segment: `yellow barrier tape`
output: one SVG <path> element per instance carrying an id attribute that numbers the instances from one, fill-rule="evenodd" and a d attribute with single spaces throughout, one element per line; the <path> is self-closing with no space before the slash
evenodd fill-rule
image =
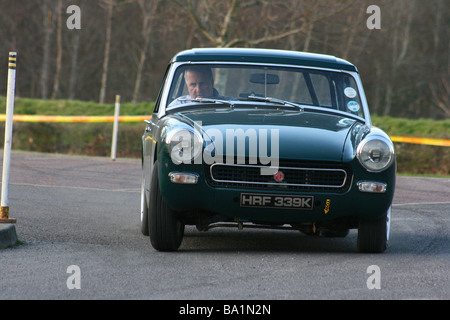
<path id="1" fill-rule="evenodd" d="M 49 122 L 72 123 L 91 123 L 114 122 L 114 116 L 68 116 L 46 115 L 14 115 L 12 119 L 16 122 Z M 450 147 L 450 140 L 444 139 L 423 138 L 415 137 L 410 137 L 392 136 L 389 138 L 394 142 L 417 144 L 440 146 Z M 119 116 L 118 118 L 119 122 L 138 122 L 151 119 L 151 116 L 146 116 L 141 115 L 137 116 Z M 0 114 L 0 121 L 5 121 L 7 115 L 3 114 Z"/>
<path id="2" fill-rule="evenodd" d="M 432 145 L 437 146 L 445 146 L 449 147 L 450 145 L 450 140 L 442 139 L 425 138 L 409 137 L 392 136 L 390 137 L 393 142 L 409 143 L 416 144 Z"/>
<path id="3" fill-rule="evenodd" d="M 14 115 L 12 119 L 16 122 L 49 122 L 72 123 L 89 123 L 110 122 L 114 122 L 114 116 L 68 116 L 46 115 Z M 144 116 L 119 116 L 118 119 L 119 122 L 137 122 L 147 120 L 151 118 L 151 116 Z M 0 117 L 0 121 L 5 121 L 7 115 L 1 114 Z"/>

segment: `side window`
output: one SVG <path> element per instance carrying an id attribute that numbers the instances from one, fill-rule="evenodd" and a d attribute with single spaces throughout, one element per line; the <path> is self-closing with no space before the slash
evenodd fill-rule
<path id="1" fill-rule="evenodd" d="M 162 99 L 162 95 L 164 88 L 167 76 L 169 72 L 170 66 L 170 64 L 166 69 L 160 89 L 157 99 L 155 103 L 155 106 L 153 112 L 156 113 L 159 111 L 161 99 Z"/>
<path id="2" fill-rule="evenodd" d="M 179 97 L 187 94 L 187 90 L 184 79 L 184 71 L 180 70 L 178 70 L 173 80 L 173 81 L 170 92 L 168 101 L 166 102 L 169 104 L 174 100 Z"/>

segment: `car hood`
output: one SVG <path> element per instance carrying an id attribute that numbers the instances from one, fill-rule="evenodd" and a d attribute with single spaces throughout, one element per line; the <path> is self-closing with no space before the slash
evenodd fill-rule
<path id="1" fill-rule="evenodd" d="M 339 162 L 351 160 L 355 154 L 356 138 L 352 135 L 359 130 L 351 129 L 362 125 L 355 120 L 338 114 L 318 112 L 290 110 L 236 108 L 232 109 L 203 108 L 199 109 L 181 111 L 174 113 L 170 117 L 189 124 L 194 125 L 203 131 L 203 136 L 213 141 L 216 148 L 221 146 L 217 139 L 221 139 L 223 154 L 228 156 L 233 149 L 233 155 L 242 156 L 248 156 L 249 146 L 265 144 L 268 150 L 265 154 L 270 155 L 273 148 L 274 152 L 278 149 L 279 159 L 296 160 L 334 161 Z M 238 149 L 239 142 L 237 137 L 245 136 L 246 154 L 242 155 Z M 227 148 L 227 140 L 230 144 L 230 137 L 234 138 L 234 149 Z M 265 155 L 261 152 L 258 148 L 258 155 Z"/>

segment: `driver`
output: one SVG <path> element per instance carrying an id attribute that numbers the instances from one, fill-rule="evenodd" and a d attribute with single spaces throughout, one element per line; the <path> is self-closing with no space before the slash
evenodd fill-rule
<path id="1" fill-rule="evenodd" d="M 207 98 L 222 99 L 227 99 L 219 95 L 217 91 L 214 87 L 214 82 L 211 68 L 204 66 L 189 66 L 185 71 L 184 75 L 185 81 L 189 94 L 184 96 L 180 96 L 169 105 L 172 106 L 180 104 L 189 103 L 190 101 L 185 99 Z"/>
<path id="2" fill-rule="evenodd" d="M 213 78 L 211 69 L 207 67 L 200 66 L 196 67 L 191 67 L 185 71 L 185 80 L 188 90 L 190 98 L 194 99 L 197 98 L 205 98 L 214 96 L 213 87 Z"/>

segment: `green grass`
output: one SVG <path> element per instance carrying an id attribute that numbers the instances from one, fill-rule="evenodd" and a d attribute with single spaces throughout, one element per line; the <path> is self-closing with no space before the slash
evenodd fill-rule
<path id="1" fill-rule="evenodd" d="M 421 119 L 414 120 L 402 118 L 394 118 L 384 116 L 386 117 L 373 117 L 372 120 L 373 124 L 392 136 L 403 136 L 420 137 L 444 139 L 450 139 L 450 119 L 443 120 Z"/>
<path id="2" fill-rule="evenodd" d="M 446 177 L 450 176 L 450 148 L 448 147 L 401 143 L 394 143 L 399 174 L 403 174 L 423 176 Z M 374 125 L 382 129 L 391 136 L 404 136 L 443 139 L 450 139 L 450 119 L 436 121 L 431 119 L 419 119 L 415 120 L 402 118 L 382 117 L 373 117 L 372 121 Z"/>
<path id="3" fill-rule="evenodd" d="M 39 115 L 66 115 L 70 116 L 77 115 L 114 115 L 115 108 L 115 104 L 101 104 L 93 102 L 89 102 L 76 100 L 48 100 L 24 98 L 19 97 L 15 99 L 14 114 Z M 147 102 L 138 104 L 126 103 L 120 103 L 120 115 L 150 115 L 154 107 L 154 102 Z M 6 105 L 6 97 L 0 97 L 0 113 L 5 113 Z"/>

